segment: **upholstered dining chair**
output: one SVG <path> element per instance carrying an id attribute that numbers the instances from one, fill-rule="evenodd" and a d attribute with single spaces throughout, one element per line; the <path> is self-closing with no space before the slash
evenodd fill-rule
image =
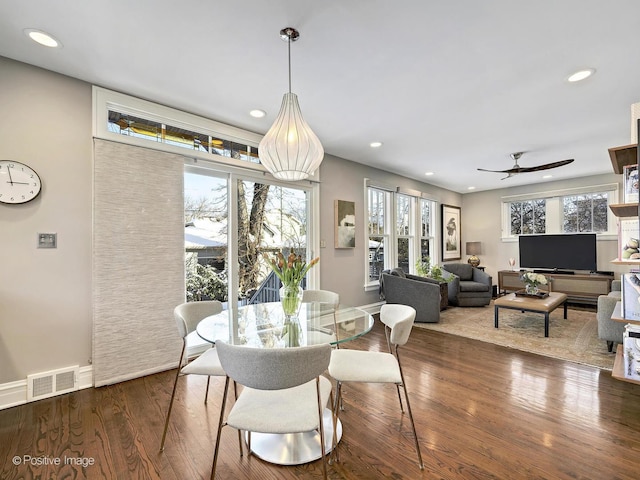
<path id="1" fill-rule="evenodd" d="M 326 342 L 335 343 L 337 349 L 339 345 L 337 342 L 337 324 L 335 311 L 338 307 L 340 302 L 340 298 L 338 293 L 326 290 L 314 289 L 304 290 L 302 300 L 303 303 L 312 302 L 331 305 L 333 308 L 333 315 L 335 334 L 329 334 L 319 331 L 307 331 L 307 345 Z"/>
<path id="2" fill-rule="evenodd" d="M 340 299 L 339 294 L 328 290 L 311 289 L 309 290 L 304 290 L 303 295 L 302 302 L 313 302 L 330 304 L 337 308 L 339 304 Z"/>
<path id="3" fill-rule="evenodd" d="M 399 347 L 403 345 L 408 341 L 415 318 L 416 312 L 414 308 L 406 305 L 396 304 L 383 304 L 380 311 L 380 320 L 384 324 L 389 353 L 346 349 L 333 350 L 328 369 L 330 374 L 336 381 L 336 395 L 334 405 L 334 431 L 338 419 L 341 402 L 341 394 L 342 384 L 349 382 L 372 383 L 387 383 L 396 385 L 401 410 L 404 414 L 400 386 L 403 387 L 406 404 L 406 408 L 414 434 L 415 444 L 420 470 L 424 469 L 419 443 L 400 360 Z M 333 454 L 339 462 L 335 434 L 333 440 Z"/>
<path id="4" fill-rule="evenodd" d="M 224 426 L 231 426 L 239 431 L 279 434 L 319 431 L 322 456 L 323 476 L 327 479 L 326 457 L 323 418 L 323 410 L 332 397 L 332 383 L 322 375 L 328 367 L 332 349 L 329 343 L 293 348 L 259 348 L 231 345 L 219 339 L 216 346 L 221 364 L 226 373 L 226 378 L 215 447 L 211 476 L 212 480 L 215 476 L 221 433 Z M 225 419 L 224 416 L 230 380 L 244 386 Z M 240 455 L 242 456 L 242 442 L 240 442 Z M 251 454 L 250 435 L 248 449 Z"/>
<path id="5" fill-rule="evenodd" d="M 218 301 L 199 301 L 179 304 L 174 310 L 174 317 L 178 332 L 183 341 L 182 347 L 169 406 L 167 412 L 160 450 L 163 451 L 170 417 L 180 376 L 191 374 L 208 376 L 204 403 L 207 403 L 210 379 L 211 376 L 225 376 L 215 348 L 211 348 L 207 350 L 191 362 L 187 362 L 186 354 L 187 336 L 194 331 L 201 320 L 209 316 L 222 312 L 222 304 Z"/>

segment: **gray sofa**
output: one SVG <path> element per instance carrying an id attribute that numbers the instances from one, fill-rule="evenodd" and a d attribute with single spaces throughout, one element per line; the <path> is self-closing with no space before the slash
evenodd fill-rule
<path id="1" fill-rule="evenodd" d="M 598 338 L 607 341 L 608 351 L 612 353 L 614 344 L 622 343 L 625 324 L 611 320 L 611 316 L 617 302 L 621 301 L 621 284 L 620 280 L 613 280 L 611 286 L 611 292 L 607 295 L 599 295 L 597 303 Z"/>
<path id="2" fill-rule="evenodd" d="M 449 304 L 462 307 L 477 306 L 484 306 L 489 305 L 492 297 L 492 277 L 483 271 L 473 267 L 467 263 L 447 263 L 442 266 L 444 278 L 454 275 L 453 280 L 449 281 L 448 288 L 448 298 Z"/>
<path id="3" fill-rule="evenodd" d="M 401 269 L 394 269 L 390 271 L 385 269 L 381 274 L 380 279 L 380 295 L 387 303 L 408 305 L 412 307 L 416 310 L 416 314 L 415 321 L 425 323 L 435 323 L 439 322 L 440 306 L 440 288 L 438 284 L 431 282 L 423 277 L 413 275 L 404 273 Z"/>

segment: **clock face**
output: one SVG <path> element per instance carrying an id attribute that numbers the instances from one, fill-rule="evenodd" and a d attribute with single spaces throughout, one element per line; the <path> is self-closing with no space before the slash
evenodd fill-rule
<path id="1" fill-rule="evenodd" d="M 13 204 L 27 203 L 37 197 L 41 190 L 41 182 L 37 173 L 30 167 L 22 163 L 10 160 L 0 160 L 0 203 Z"/>

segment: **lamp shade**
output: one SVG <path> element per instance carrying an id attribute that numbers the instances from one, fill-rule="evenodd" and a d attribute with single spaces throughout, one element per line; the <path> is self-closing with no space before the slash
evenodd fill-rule
<path id="1" fill-rule="evenodd" d="M 481 242 L 466 242 L 466 251 L 467 255 L 477 255 L 481 253 Z"/>
<path id="2" fill-rule="evenodd" d="M 320 165 L 324 156 L 324 150 L 318 138 L 305 121 L 302 116 L 296 94 L 290 92 L 284 94 L 280 111 L 273 124 L 259 144 L 258 153 L 260 161 L 270 173 L 279 179 L 292 181 L 301 180 L 311 176 Z"/>

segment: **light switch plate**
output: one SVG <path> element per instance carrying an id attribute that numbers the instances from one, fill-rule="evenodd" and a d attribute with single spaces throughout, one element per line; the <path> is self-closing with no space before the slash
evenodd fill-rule
<path id="1" fill-rule="evenodd" d="M 57 248 L 57 233 L 38 233 L 38 248 Z"/>

